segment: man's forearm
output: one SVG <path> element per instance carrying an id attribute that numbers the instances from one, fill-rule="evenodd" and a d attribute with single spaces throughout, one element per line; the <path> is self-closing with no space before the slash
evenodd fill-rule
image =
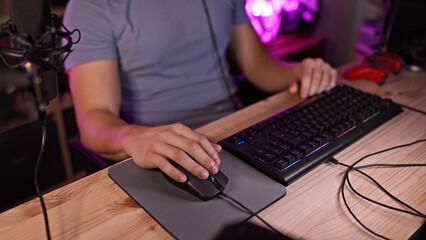
<path id="1" fill-rule="evenodd" d="M 296 63 L 289 63 L 277 60 L 269 56 L 262 56 L 263 61 L 258 61 L 258 65 L 246 70 L 246 75 L 252 84 L 261 89 L 268 92 L 275 92 L 283 90 L 290 87 L 290 84 L 293 78 L 293 73 Z"/>
<path id="2" fill-rule="evenodd" d="M 102 110 L 92 110 L 83 114 L 78 114 L 78 120 L 80 132 L 80 137 L 83 144 L 88 148 L 103 157 L 113 160 L 122 160 L 128 157 L 128 155 L 123 148 L 122 144 L 124 136 L 131 131 L 132 125 L 127 124 L 126 122 L 108 111 Z"/>

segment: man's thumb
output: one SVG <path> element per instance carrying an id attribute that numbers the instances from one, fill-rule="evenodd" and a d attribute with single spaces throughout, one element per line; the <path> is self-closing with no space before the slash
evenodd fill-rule
<path id="1" fill-rule="evenodd" d="M 293 80 L 290 86 L 289 91 L 292 93 L 296 93 L 298 90 L 298 84 L 296 80 Z"/>

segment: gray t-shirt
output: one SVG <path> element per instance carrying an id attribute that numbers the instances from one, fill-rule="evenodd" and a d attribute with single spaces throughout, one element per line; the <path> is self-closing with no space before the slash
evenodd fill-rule
<path id="1" fill-rule="evenodd" d="M 180 122 L 191 127 L 197 127 L 233 112 L 234 108 L 219 67 L 210 36 L 207 19 L 201 0 L 71 0 L 67 7 L 63 24 L 69 29 L 79 29 L 81 33 L 81 41 L 75 45 L 75 51 L 71 53 L 65 63 L 67 69 L 88 62 L 111 59 L 118 59 L 120 65 L 121 99 L 121 117 L 130 123 L 138 123 L 146 125 L 161 125 Z M 244 9 L 244 0 L 206 0 L 212 23 L 217 44 L 226 73 L 228 69 L 224 55 L 229 40 L 232 25 L 241 24 L 250 24 Z M 230 85 L 230 76 L 226 79 Z M 232 87 L 232 93 L 236 90 Z"/>

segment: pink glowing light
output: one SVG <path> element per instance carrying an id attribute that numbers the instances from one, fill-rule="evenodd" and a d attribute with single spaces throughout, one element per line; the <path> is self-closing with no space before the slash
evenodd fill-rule
<path id="1" fill-rule="evenodd" d="M 302 18 L 303 20 L 308 22 L 312 22 L 314 21 L 314 17 L 312 13 L 306 10 L 302 13 Z"/>
<path id="2" fill-rule="evenodd" d="M 252 24 L 254 29 L 262 42 L 265 43 L 269 42 L 276 38 L 280 28 L 281 20 L 281 14 L 282 0 L 247 0 L 245 7 L 247 14 Z"/>
<path id="3" fill-rule="evenodd" d="M 301 4 L 308 10 L 312 13 L 318 13 L 320 9 L 319 4 L 319 0 L 299 0 L 300 4 Z"/>
<path id="4" fill-rule="evenodd" d="M 251 12 L 253 16 L 258 17 L 260 16 L 265 17 L 271 17 L 273 13 L 273 11 L 272 4 L 262 1 L 255 1 Z"/>
<path id="5" fill-rule="evenodd" d="M 282 10 L 288 12 L 294 11 L 298 10 L 300 6 L 299 1 L 300 0 L 282 0 Z"/>
<path id="6" fill-rule="evenodd" d="M 262 42 L 265 43 L 269 42 L 275 39 L 281 28 L 281 22 L 284 21 L 283 32 L 291 32 L 296 30 L 300 21 L 310 22 L 314 22 L 314 14 L 319 13 L 319 0 L 246 0 L 246 4 L 245 6 L 246 12 L 252 24 L 254 29 Z"/>

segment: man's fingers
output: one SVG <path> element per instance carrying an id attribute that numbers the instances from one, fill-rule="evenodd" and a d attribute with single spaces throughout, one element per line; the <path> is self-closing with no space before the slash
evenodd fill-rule
<path id="1" fill-rule="evenodd" d="M 202 166 L 191 158 L 186 151 L 183 150 L 174 146 L 170 145 L 166 151 L 161 151 L 164 156 L 164 157 L 170 160 L 172 160 L 186 169 L 192 174 L 197 177 L 201 179 L 207 179 L 209 175 L 209 172 Z M 216 165 L 216 172 L 218 170 Z"/>
<path id="2" fill-rule="evenodd" d="M 320 83 L 319 83 L 317 92 L 321 92 L 330 88 L 330 82 L 331 84 L 330 77 L 330 71 L 331 67 L 327 64 L 324 64 L 322 68 L 322 74 Z"/>
<path id="3" fill-rule="evenodd" d="M 324 63 L 323 60 L 318 58 L 314 60 L 313 72 L 312 73 L 312 78 L 309 84 L 310 84 L 309 91 L 309 96 L 311 96 L 318 92 L 318 88 L 322 80 L 323 72 L 324 69 L 323 68 Z"/>
<path id="4" fill-rule="evenodd" d="M 328 90 L 335 86 L 337 79 L 337 71 L 331 67 L 328 63 L 326 63 L 320 58 L 313 59 L 308 58 L 303 60 L 297 72 L 296 70 L 296 78 L 301 82 L 300 93 L 301 97 L 304 98 L 314 95 L 323 91 Z M 297 90 L 297 88 L 292 85 L 290 87 L 290 92 Z"/>
<path id="5" fill-rule="evenodd" d="M 218 165 L 220 161 L 218 153 L 211 143 L 206 137 L 199 133 L 192 130 L 186 126 L 181 124 L 174 124 L 172 128 L 174 132 L 178 135 L 181 135 L 185 137 L 193 140 L 197 142 L 212 159 L 213 159 Z"/>
<path id="6" fill-rule="evenodd" d="M 295 79 L 291 82 L 289 90 L 291 93 L 296 93 L 298 90 L 298 83 Z"/>
<path id="7" fill-rule="evenodd" d="M 222 151 L 222 147 L 220 145 L 213 143 L 211 143 L 212 146 L 216 151 L 218 153 Z M 221 162 L 219 157 L 216 161 L 216 164 L 219 165 L 220 165 Z"/>
<path id="8" fill-rule="evenodd" d="M 220 151 L 221 150 L 220 146 L 213 147 L 212 143 L 199 133 L 193 132 L 188 128 L 190 132 L 186 132 L 186 129 L 182 127 L 184 125 L 176 125 L 171 128 L 166 130 L 166 132 L 162 134 L 163 141 L 172 147 L 178 149 L 171 153 L 166 152 L 168 158 L 173 160 L 187 169 L 196 176 L 203 179 L 207 177 L 209 172 L 215 175 L 218 171 L 218 166 L 220 162 L 216 149 Z M 212 158 L 212 155 L 216 155 L 216 159 Z"/>
<path id="9" fill-rule="evenodd" d="M 154 153 L 147 156 L 154 165 L 167 175 L 176 181 L 182 183 L 186 181 L 187 179 L 186 175 L 175 167 L 170 163 L 169 159 L 166 158 L 158 154 Z M 139 165 L 138 163 L 144 162 L 146 161 L 139 161 L 137 158 L 139 157 L 134 157 L 134 159 L 135 163 Z M 139 166 L 145 168 L 147 167 L 145 166 Z"/>
<path id="10" fill-rule="evenodd" d="M 329 90 L 334 87 L 336 86 L 337 81 L 337 77 L 338 73 L 336 69 L 332 69 L 330 72 L 330 80 L 331 78 L 330 83 Z"/>
<path id="11" fill-rule="evenodd" d="M 312 78 L 314 63 L 315 62 L 311 59 L 304 59 L 301 65 L 301 86 L 300 93 L 302 98 L 306 98 L 308 96 L 310 87 L 310 83 Z"/>
<path id="12" fill-rule="evenodd" d="M 200 134 L 181 124 L 174 124 L 165 126 L 146 128 L 139 137 L 133 140 L 132 148 L 128 151 L 138 166 L 148 169 L 153 168 L 158 168 L 173 179 L 179 182 L 184 182 L 186 178 L 185 174 L 169 162 L 172 160 L 176 163 L 189 171 L 195 176 L 201 179 L 207 179 L 210 173 L 214 174 L 218 172 L 218 166 L 220 163 L 218 152 L 222 150 L 221 146 L 210 142 L 207 138 Z M 142 146 L 136 143 L 140 141 L 144 144 Z"/>
<path id="13" fill-rule="evenodd" d="M 164 141 L 160 141 L 153 145 L 149 154 L 144 157 L 148 158 L 153 165 L 161 170 L 169 176 L 175 180 L 181 182 L 183 182 L 187 179 L 181 175 L 185 175 L 175 167 L 168 161 L 172 160 L 186 169 L 190 172 L 195 176 L 201 179 L 205 179 L 209 176 L 209 172 L 197 162 L 192 159 L 185 151 L 174 145 L 170 145 L 170 144 Z M 167 134 L 163 134 L 162 136 L 167 136 Z M 173 133 L 170 135 L 174 135 Z"/>

